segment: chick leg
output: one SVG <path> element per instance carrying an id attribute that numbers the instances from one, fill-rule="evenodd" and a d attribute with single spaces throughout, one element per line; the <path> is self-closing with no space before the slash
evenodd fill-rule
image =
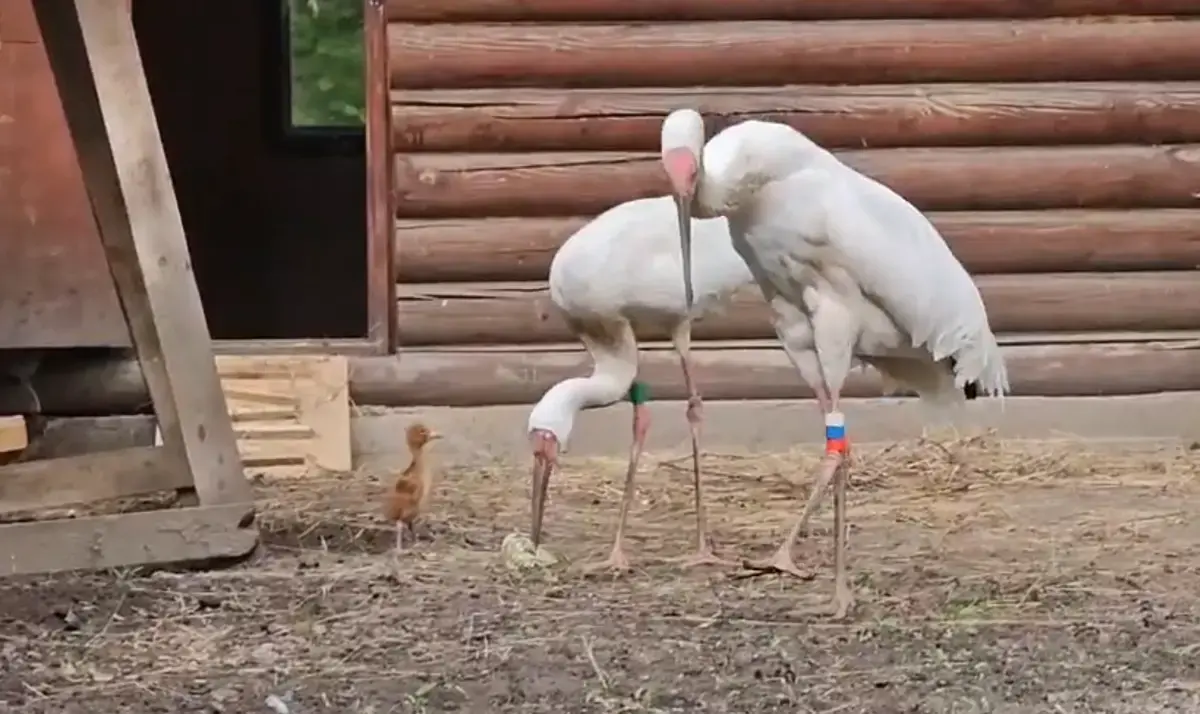
<path id="1" fill-rule="evenodd" d="M 406 527 L 402 520 L 395 523 L 395 532 L 396 538 L 395 549 L 398 553 L 404 551 L 406 546 L 405 543 L 404 534 L 406 530 Z"/>
<path id="2" fill-rule="evenodd" d="M 606 569 L 620 571 L 628 570 L 630 566 L 623 549 L 623 538 L 628 515 L 635 493 L 635 477 L 644 447 L 645 440 L 650 424 L 649 412 L 645 404 L 635 403 L 633 409 L 633 438 L 616 533 L 609 557 L 604 561 L 590 567 L 589 570 L 597 570 Z"/>
<path id="3" fill-rule="evenodd" d="M 727 562 L 715 556 L 708 533 L 706 515 L 703 502 L 701 479 L 699 438 L 703 420 L 702 403 L 691 369 L 690 355 L 691 327 L 690 322 L 686 322 L 676 328 L 673 338 L 674 346 L 680 357 L 681 369 L 689 396 L 687 411 L 687 417 L 691 434 L 692 457 L 696 516 L 696 552 L 681 559 L 683 567 L 711 564 L 721 565 Z"/>

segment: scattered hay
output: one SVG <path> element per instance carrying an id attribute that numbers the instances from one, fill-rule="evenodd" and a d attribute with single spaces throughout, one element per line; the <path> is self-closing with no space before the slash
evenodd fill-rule
<path id="1" fill-rule="evenodd" d="M 826 579 L 802 586 L 770 578 L 730 584 L 717 573 L 686 575 L 660 562 L 692 548 L 693 507 L 688 459 L 669 454 L 648 457 L 639 477 L 626 550 L 639 572 L 625 579 L 523 578 L 526 568 L 551 565 L 520 533 L 529 526 L 528 471 L 504 465 L 452 470 L 441 478 L 416 550 L 393 561 L 394 530 L 378 514 L 387 479 L 364 471 L 302 479 L 257 479 L 265 552 L 239 568 L 204 573 L 131 571 L 0 581 L 0 704 L 49 707 L 123 697 L 129 710 L 145 709 L 138 702 L 185 702 L 216 711 L 262 711 L 268 696 L 296 711 L 366 711 L 371 689 L 388 686 L 410 698 L 396 712 L 461 709 L 437 698 L 525 659 L 546 671 L 573 671 L 614 698 L 624 675 L 615 642 L 631 642 L 626 659 L 699 638 L 736 638 L 778 627 L 797 627 L 795 608 L 828 601 Z M 1006 443 L 988 436 L 861 447 L 854 453 L 850 508 L 852 565 L 868 611 L 864 623 L 843 626 L 803 624 L 811 642 L 814 632 L 841 633 L 839 642 L 864 642 L 930 627 L 1057 627 L 1057 622 L 1115 622 L 1156 616 L 1146 605 L 1195 591 L 1186 564 L 1200 557 L 1184 534 L 1190 519 L 1177 505 L 1196 494 L 1200 469 L 1196 454 L 1177 447 L 1084 448 L 1072 443 Z M 705 454 L 704 483 L 713 531 L 724 551 L 769 551 L 801 508 L 817 450 L 778 454 Z M 574 560 L 607 552 L 615 525 L 625 467 L 621 459 L 569 459 L 551 481 L 545 536 L 557 559 Z M 800 545 L 808 562 L 827 562 L 827 540 L 810 538 Z M 692 658 L 678 651 L 654 666 L 668 668 Z M 766 644 L 739 644 L 742 652 L 770 650 Z M 828 532 L 828 508 L 812 529 Z M 1133 645 L 1096 651 L 1138 651 Z"/>

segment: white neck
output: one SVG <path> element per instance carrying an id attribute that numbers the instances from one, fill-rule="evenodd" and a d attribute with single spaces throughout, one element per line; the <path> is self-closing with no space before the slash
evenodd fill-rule
<path id="1" fill-rule="evenodd" d="M 840 163 L 833 155 L 813 142 L 800 132 L 782 124 L 760 121 L 747 121 L 720 132 L 705 144 L 701 163 L 695 207 L 697 216 L 729 216 L 752 202 L 755 194 L 762 186 L 817 164 Z"/>
<path id="2" fill-rule="evenodd" d="M 562 450 L 566 450 L 576 415 L 582 410 L 609 405 L 625 396 L 632 379 L 625 380 L 616 375 L 594 372 L 591 376 L 566 379 L 550 388 L 531 411 L 527 430 L 542 429 L 552 432 L 558 440 Z"/>

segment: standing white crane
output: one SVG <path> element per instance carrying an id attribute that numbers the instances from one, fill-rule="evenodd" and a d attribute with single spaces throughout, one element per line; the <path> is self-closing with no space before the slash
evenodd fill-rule
<path id="1" fill-rule="evenodd" d="M 549 279 L 550 297 L 593 358 L 594 366 L 591 376 L 566 379 L 549 389 L 530 413 L 528 427 L 533 453 L 532 534 L 535 548 L 540 541 L 547 488 L 560 451 L 566 449 L 578 411 L 612 404 L 627 396 L 633 404 L 633 440 L 618 524 L 610 556 L 603 564 L 615 569 L 629 568 L 622 544 L 627 516 L 634 494 L 634 479 L 649 426 L 646 385 L 635 380 L 638 370 L 638 349 L 633 328 L 659 327 L 667 330 L 680 357 L 689 397 L 687 415 L 691 432 L 696 518 L 696 552 L 684 562 L 689 565 L 722 563 L 713 553 L 708 535 L 701 491 L 699 434 L 702 421 L 701 401 L 690 365 L 690 319 L 719 310 L 738 289 L 755 282 L 748 267 L 734 250 L 725 219 L 696 220 L 691 228 L 699 238 L 694 255 L 684 262 L 678 235 L 678 207 L 670 196 L 629 201 L 608 210 L 569 237 L 552 261 Z M 773 322 L 786 351 L 791 355 L 792 332 L 799 328 L 802 346 L 806 320 L 787 303 L 774 303 Z M 686 295 L 681 278 L 686 264 L 694 279 L 694 295 Z"/>
<path id="2" fill-rule="evenodd" d="M 857 172 L 790 126 L 753 120 L 724 129 L 705 144 L 705 127 L 700 113 L 685 108 L 671 113 L 662 126 L 661 158 L 679 208 L 680 249 L 686 254 L 692 241 L 691 218 L 727 217 L 735 250 L 743 258 L 769 301 L 784 300 L 802 313 L 808 346 L 794 357 L 798 371 L 815 392 L 826 422 L 826 453 L 804 511 L 764 569 L 800 575 L 790 549 L 835 477 L 835 617 L 845 617 L 855 601 L 847 580 L 845 556 L 845 496 L 848 443 L 837 400 L 854 358 L 875 366 L 891 387 L 908 387 L 933 404 L 950 407 L 983 392 L 998 397 L 1009 391 L 1006 369 L 977 287 L 934 227 L 922 213 L 889 188 Z M 684 281 L 692 279 L 685 264 Z"/>

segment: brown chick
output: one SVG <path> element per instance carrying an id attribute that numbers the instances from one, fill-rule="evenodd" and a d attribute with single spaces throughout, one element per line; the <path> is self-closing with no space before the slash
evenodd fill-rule
<path id="1" fill-rule="evenodd" d="M 405 529 L 415 537 L 413 526 L 416 520 L 425 510 L 432 487 L 433 471 L 427 460 L 426 447 L 428 443 L 442 437 L 422 423 L 414 423 L 406 429 L 406 440 L 411 456 L 411 463 L 398 478 L 388 493 L 384 505 L 384 516 L 396 525 L 396 550 L 404 550 L 405 545 L 404 533 Z"/>

